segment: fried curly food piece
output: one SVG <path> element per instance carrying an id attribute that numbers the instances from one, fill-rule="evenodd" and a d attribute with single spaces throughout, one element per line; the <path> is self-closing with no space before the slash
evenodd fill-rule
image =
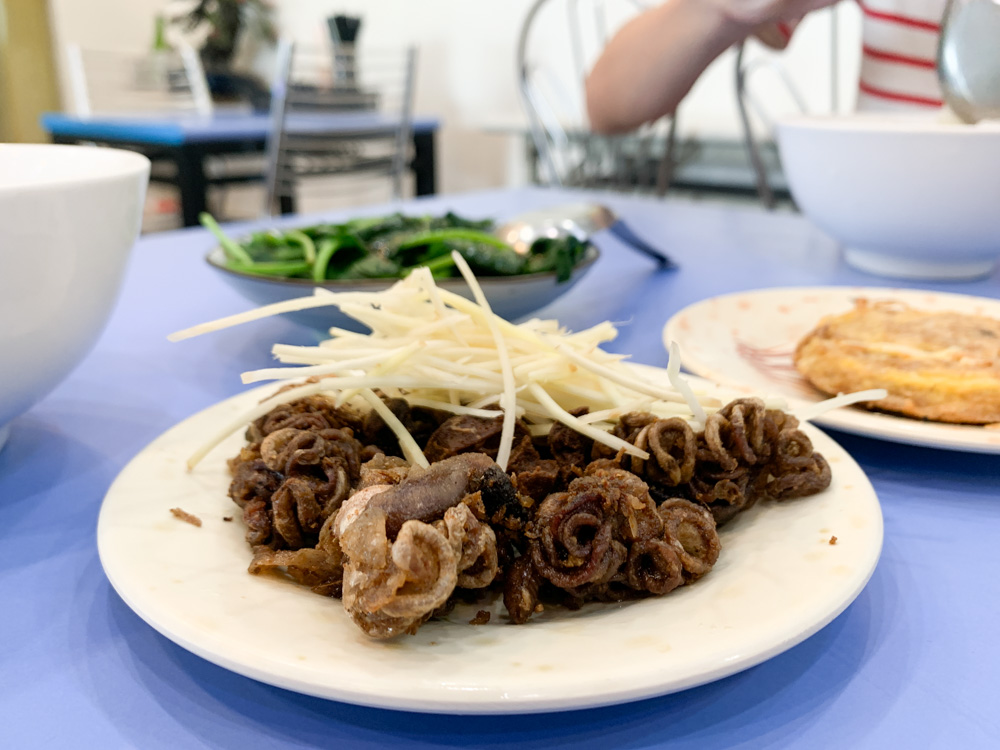
<path id="1" fill-rule="evenodd" d="M 496 460 L 500 444 L 503 420 L 501 412 L 497 412 L 497 418 L 488 418 L 466 415 L 453 415 L 442 421 L 429 436 L 424 447 L 424 455 L 431 464 L 462 453 L 482 453 Z M 513 439 L 515 444 L 529 434 L 524 423 L 516 422 Z"/>
<path id="2" fill-rule="evenodd" d="M 979 315 L 918 310 L 897 302 L 874 302 L 860 298 L 851 312 L 824 318 L 817 327 L 799 342 L 794 357 L 796 368 L 816 388 L 828 395 L 882 387 L 890 393 L 887 398 L 862 405 L 868 408 L 889 411 L 913 417 L 951 423 L 985 424 L 1000 422 L 1000 320 Z"/>
<path id="3" fill-rule="evenodd" d="M 594 440 L 561 423 L 556 423 L 552 427 L 547 437 L 545 446 L 558 466 L 560 480 L 567 484 L 575 478 L 582 475 L 590 460 L 594 447 Z M 585 407 L 580 407 L 568 411 L 572 416 L 579 417 L 587 414 L 589 410 Z"/>
<path id="4" fill-rule="evenodd" d="M 638 477 L 626 471 L 614 469 L 598 469 L 593 473 L 572 481 L 566 492 L 551 494 L 539 507 L 531 536 L 530 553 L 533 564 L 543 577 L 560 588 L 572 589 L 589 584 L 608 583 L 627 558 L 629 547 L 637 540 L 662 537 L 663 525 L 647 487 Z"/>
<path id="5" fill-rule="evenodd" d="M 393 485 L 398 484 L 404 479 L 409 471 L 409 464 L 405 459 L 395 456 L 388 456 L 384 454 L 379 454 L 363 464 L 360 470 L 360 479 L 355 490 L 360 490 L 375 485 Z"/>
<path id="6" fill-rule="evenodd" d="M 701 545 L 682 530 L 671 512 L 660 513 L 644 481 L 631 472 L 616 467 L 610 459 L 600 459 L 588 465 L 584 476 L 572 481 L 565 492 L 553 493 L 543 502 L 528 535 L 531 539 L 530 554 L 516 559 L 505 582 L 504 602 L 513 623 L 525 623 L 543 596 L 563 601 L 569 606 L 579 606 L 588 601 L 616 602 L 669 592 L 705 573 L 716 560 L 719 547 L 711 514 L 694 504 L 682 499 L 698 516 Z M 656 420 L 644 420 L 647 425 Z"/>
<path id="7" fill-rule="evenodd" d="M 241 457 L 245 454 L 252 456 L 255 452 L 258 457 L 247 460 L 238 460 L 230 466 L 233 476 L 229 489 L 229 495 L 239 507 L 244 508 L 250 503 L 257 501 L 267 502 L 283 481 L 281 474 L 268 468 L 265 462 L 259 458 L 259 444 L 255 444 L 258 451 L 241 451 Z"/>
<path id="8" fill-rule="evenodd" d="M 508 462 L 508 469 L 518 492 L 539 502 L 556 489 L 561 479 L 561 468 L 557 459 L 543 459 L 529 436 L 525 435 L 515 444 Z"/>
<path id="9" fill-rule="evenodd" d="M 748 509 L 764 497 L 782 500 L 814 494 L 828 487 L 831 479 L 829 468 L 821 454 L 815 452 L 810 440 L 798 427 L 798 419 L 781 411 L 767 409 L 761 399 L 743 398 L 731 402 L 709 417 L 703 433 L 698 437 L 698 461 L 694 476 L 688 486 L 691 498 L 707 506 L 713 514 L 717 525 L 722 525 L 740 512 Z"/>
<path id="10" fill-rule="evenodd" d="M 350 483 L 340 461 L 324 456 L 316 468 L 323 471 L 326 476 L 320 477 L 310 473 L 287 476 L 269 469 L 263 460 L 255 460 L 238 466 L 230 490 L 230 496 L 243 508 L 243 518 L 247 528 L 247 541 L 251 546 L 266 545 L 276 549 L 296 549 L 313 545 L 324 520 L 337 511 L 350 491 Z"/>
<path id="11" fill-rule="evenodd" d="M 350 428 L 301 429 L 294 427 L 279 427 L 266 434 L 261 441 L 243 449 L 239 457 L 229 462 L 233 477 L 229 492 L 231 498 L 242 508 L 250 546 L 266 545 L 276 549 L 296 549 L 312 546 L 323 521 L 336 511 L 349 493 L 353 481 L 359 477 L 363 447 Z M 316 414 L 293 412 L 294 419 L 304 416 L 312 419 Z"/>
<path id="12" fill-rule="evenodd" d="M 646 460 L 617 451 L 559 425 L 533 439 L 525 430 L 514 443 L 506 474 L 489 455 L 466 449 L 489 446 L 499 421 L 480 417 L 444 420 L 432 434 L 452 454 L 423 469 L 389 453 L 370 452 L 369 459 L 351 427 L 322 426 L 319 411 L 290 409 L 280 419 L 258 420 L 262 439 L 243 448 L 230 465 L 233 477 L 229 495 L 241 506 L 254 556 L 250 572 L 277 571 L 321 594 L 339 596 L 353 621 L 368 635 L 381 640 L 416 631 L 427 619 L 441 615 L 458 600 L 500 582 L 510 622 L 524 623 L 547 602 L 576 608 L 589 601 L 617 602 L 664 594 L 707 575 L 718 559 L 721 547 L 716 526 L 766 496 L 781 501 L 818 492 L 830 483 L 830 469 L 790 414 L 766 408 L 762 400 L 746 398 L 733 401 L 709 416 L 703 430 L 697 434 L 686 420 L 643 413 L 625 414 L 614 429 L 615 435 L 648 453 Z"/>
<path id="13" fill-rule="evenodd" d="M 251 574 L 258 575 L 271 570 L 280 570 L 298 584 L 310 587 L 314 592 L 326 596 L 340 597 L 342 588 L 343 566 L 343 556 L 339 543 L 333 532 L 333 524 L 334 516 L 330 516 L 321 528 L 316 546 L 293 550 L 276 550 L 262 545 L 254 548 L 254 555 L 248 569 Z"/>
<path id="14" fill-rule="evenodd" d="M 765 497 L 782 500 L 814 494 L 826 488 L 831 479 L 828 465 L 821 455 L 815 452 L 807 436 L 800 430 L 795 417 L 781 411 L 768 409 L 760 398 L 740 398 L 730 402 L 708 417 L 703 430 L 697 434 L 686 421 L 678 418 L 660 419 L 649 413 L 623 414 L 613 434 L 650 453 L 648 461 L 618 453 L 613 455 L 603 446 L 595 446 L 593 455 L 601 465 L 629 470 L 646 481 L 650 492 L 658 502 L 681 496 L 705 506 L 711 511 L 717 525 L 721 525 Z"/>
<path id="15" fill-rule="evenodd" d="M 379 392 L 388 410 L 396 416 L 418 444 L 424 444 L 441 423 L 448 417 L 446 413 L 431 409 L 411 406 L 404 398 L 388 398 Z M 371 411 L 364 416 L 359 435 L 365 442 L 376 446 L 381 450 L 391 455 L 398 456 L 402 454 L 398 439 L 377 412 Z"/>
<path id="16" fill-rule="evenodd" d="M 339 557 L 332 556 L 325 551 L 317 548 L 305 548 L 297 550 L 275 550 L 263 546 L 256 549 L 248 570 L 251 574 L 258 575 L 269 569 L 282 568 L 288 576 L 298 584 L 309 587 L 315 592 L 327 596 L 339 596 L 341 592 L 341 583 L 343 572 Z"/>
<path id="17" fill-rule="evenodd" d="M 386 512 L 387 534 L 393 539 L 404 522 L 411 519 L 430 522 L 442 517 L 445 510 L 458 504 L 466 496 L 479 492 L 487 515 L 492 516 L 500 509 L 509 505 L 518 505 L 515 491 L 508 476 L 489 457 L 482 454 L 462 454 L 436 463 L 424 470 L 412 468 L 403 481 L 376 495 L 369 501 Z"/>
<path id="18" fill-rule="evenodd" d="M 515 495 L 509 478 L 491 459 L 481 454 L 461 454 L 424 469 L 412 468 L 399 484 L 372 484 L 358 491 L 344 503 L 331 525 L 344 556 L 343 603 L 350 616 L 370 636 L 382 639 L 413 632 L 447 602 L 455 588 L 485 588 L 495 580 L 499 567 L 496 537 L 492 528 L 475 517 L 475 508 L 485 515 L 486 509 L 508 501 Z"/>
<path id="19" fill-rule="evenodd" d="M 252 443 L 259 443 L 269 434 L 278 430 L 291 427 L 302 430 L 318 430 L 347 427 L 357 434 L 362 425 L 362 417 L 347 407 L 336 407 L 333 401 L 322 395 L 311 395 L 290 403 L 279 405 L 250 425 L 246 434 L 247 440 Z"/>
<path id="20" fill-rule="evenodd" d="M 695 432 L 685 420 L 676 417 L 659 420 L 651 414 L 631 413 L 623 416 L 613 433 L 652 455 L 649 460 L 623 455 L 616 458 L 616 463 L 651 482 L 670 487 L 675 487 L 690 481 L 694 472 L 697 456 L 697 440 Z M 603 450 L 601 454 L 607 456 L 609 451 Z"/>
<path id="21" fill-rule="evenodd" d="M 677 549 L 685 580 L 691 581 L 700 578 L 709 572 L 718 559 L 721 549 L 721 544 L 713 516 L 705 507 L 681 498 L 671 498 L 658 505 L 658 513 L 663 521 L 667 535 L 674 542 Z"/>
<path id="22" fill-rule="evenodd" d="M 683 568 L 676 546 L 667 538 L 652 538 L 639 540 L 630 547 L 625 572 L 626 580 L 630 588 L 637 591 L 645 591 L 657 595 L 666 594 L 684 583 Z"/>
<path id="23" fill-rule="evenodd" d="M 458 505 L 445 511 L 442 519 L 432 525 L 416 520 L 406 520 L 393 541 L 386 532 L 387 513 L 370 502 L 358 516 L 339 529 L 339 541 L 344 554 L 343 605 L 355 623 L 371 637 L 385 639 L 405 633 L 412 633 L 446 603 L 456 587 L 481 588 L 491 583 L 497 572 L 496 540 L 489 526 L 480 524 L 466 505 Z"/>
<path id="24" fill-rule="evenodd" d="M 448 509 L 445 513 L 442 520 L 435 522 L 434 527 L 449 539 L 457 559 L 457 587 L 469 589 L 478 589 L 487 587 L 492 583 L 498 573 L 498 558 L 495 532 L 488 524 L 479 523 L 469 505 L 462 504 Z"/>
<path id="25" fill-rule="evenodd" d="M 531 556 L 527 554 L 519 557 L 512 563 L 504 579 L 503 602 L 512 623 L 517 624 L 524 624 L 536 610 L 540 602 L 539 591 L 544 579 L 532 562 Z"/>
<path id="26" fill-rule="evenodd" d="M 387 639 L 406 633 L 412 633 L 448 600 L 457 582 L 457 559 L 452 546 L 444 535 L 429 524 L 413 520 L 404 523 L 394 541 L 390 540 L 386 533 L 387 514 L 378 507 L 367 507 L 340 532 L 339 539 L 345 558 L 343 581 L 343 606 L 352 619 L 365 633 L 374 638 Z"/>
<path id="27" fill-rule="evenodd" d="M 432 463 L 463 453 L 474 452 L 489 454 L 491 451 L 495 457 L 499 445 L 502 425 L 502 413 L 498 412 L 497 419 L 487 419 L 465 415 L 456 415 L 448 418 L 431 434 L 424 448 L 425 457 Z"/>
<path id="28" fill-rule="evenodd" d="M 289 477 L 271 497 L 273 530 L 274 534 L 282 539 L 289 549 L 298 549 L 306 545 L 305 538 L 307 534 L 318 533 L 323 520 L 321 507 L 310 484 L 306 480 L 296 477 Z"/>

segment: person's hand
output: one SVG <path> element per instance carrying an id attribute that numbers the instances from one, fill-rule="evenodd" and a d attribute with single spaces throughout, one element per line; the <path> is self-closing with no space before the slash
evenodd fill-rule
<path id="1" fill-rule="evenodd" d="M 796 22 L 809 12 L 834 4 L 838 0 L 702 0 L 711 5 L 729 21 L 748 29 L 748 33 L 764 27 L 775 27 L 779 23 Z"/>
<path id="2" fill-rule="evenodd" d="M 763 24 L 754 29 L 753 36 L 767 46 L 773 49 L 781 50 L 786 48 L 799 21 L 796 20 L 787 22 L 781 21 Z"/>
<path id="3" fill-rule="evenodd" d="M 586 83 L 587 109 L 590 126 L 596 132 L 611 134 L 625 132 L 673 112 L 703 71 L 727 49 L 753 35 L 772 46 L 782 48 L 787 44 L 796 22 L 809 12 L 832 4 L 838 0 L 664 0 L 628 22 L 616 33 L 592 68 Z"/>

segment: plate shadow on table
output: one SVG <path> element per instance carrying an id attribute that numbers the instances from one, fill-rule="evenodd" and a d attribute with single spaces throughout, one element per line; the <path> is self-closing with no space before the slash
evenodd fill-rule
<path id="1" fill-rule="evenodd" d="M 966 495 L 965 489 L 970 487 L 981 492 L 984 487 L 994 486 L 1000 473 L 1000 455 L 950 450 L 911 445 L 852 434 L 825 427 L 821 427 L 858 462 L 873 482 L 888 481 L 911 485 L 914 466 L 920 466 L 920 495 L 935 490 L 947 495 L 956 501 Z M 976 501 L 974 505 L 1000 519 L 1000 504 L 988 503 L 984 508 L 983 503 Z"/>
<path id="2" fill-rule="evenodd" d="M 93 533 L 104 490 L 90 490 L 89 494 L 80 488 L 108 487 L 116 471 L 98 449 L 65 430 L 62 425 L 29 413 L 12 421 L 10 439 L 0 455 L 0 506 L 3 510 L 4 532 L 8 539 L 8 551 L 18 549 L 3 566 L 9 573 L 13 567 L 26 568 L 42 560 L 93 545 Z M 73 496 L 73 502 L 60 503 L 53 494 Z M 59 512 L 63 517 L 59 524 L 52 524 L 52 512 Z M 38 457 L 43 454 L 45 470 L 39 470 Z M 25 488 L 15 493 L 14 486 Z"/>
<path id="3" fill-rule="evenodd" d="M 79 611 L 90 608 L 86 626 L 76 637 L 95 654 L 80 677 L 84 687 L 126 739 L 147 748 L 181 746 L 194 735 L 209 748 L 271 746 L 280 741 L 306 746 L 387 747 L 411 743 L 422 747 L 635 748 L 670 743 L 672 747 L 704 748 L 750 746 L 786 747 L 799 745 L 803 733 L 829 712 L 848 712 L 838 724 L 840 737 L 845 743 L 871 729 L 870 723 L 887 712 L 909 676 L 920 635 L 900 620 L 900 583 L 878 567 L 868 587 L 848 610 L 820 632 L 789 651 L 743 673 L 680 693 L 619 706 L 556 713 L 509 716 L 436 716 L 359 707 L 306 696 L 250 680 L 201 659 L 156 633 L 129 610 L 98 571 L 98 583 L 80 594 Z M 889 629 L 893 631 L 890 667 L 883 678 L 890 683 L 873 705 L 869 695 L 862 713 L 843 695 L 862 666 L 883 650 Z M 177 733 L 163 732 L 152 738 L 132 716 L 143 712 L 122 702 L 123 694 L 133 701 L 151 701 L 175 718 Z M 96 580 L 91 569 L 86 580 Z"/>

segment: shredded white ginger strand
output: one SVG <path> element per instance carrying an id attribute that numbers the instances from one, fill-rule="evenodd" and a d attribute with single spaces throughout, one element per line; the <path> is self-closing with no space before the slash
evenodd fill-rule
<path id="1" fill-rule="evenodd" d="M 676 416 L 703 425 L 705 412 L 714 412 L 721 405 L 718 399 L 696 395 L 682 380 L 684 391 L 664 380 L 657 383 L 642 376 L 618 355 L 604 351 L 599 345 L 616 337 L 616 327 L 606 322 L 580 332 L 568 332 L 555 321 L 534 319 L 515 325 L 495 315 L 484 305 L 437 287 L 429 273 L 415 272 L 383 291 L 335 294 L 318 292 L 303 306 L 281 303 L 191 328 L 169 338 L 177 340 L 286 311 L 331 304 L 349 308 L 373 330 L 368 335 L 331 327 L 330 338 L 314 346 L 275 345 L 271 352 L 282 366 L 243 373 L 244 383 L 316 376 L 320 379 L 279 393 L 239 417 L 205 442 L 188 463 L 193 467 L 218 443 L 277 405 L 321 393 L 342 404 L 357 395 L 373 405 L 374 390 L 458 414 L 504 417 L 497 462 L 502 466 L 512 449 L 515 419 L 523 419 L 532 434 L 545 434 L 557 421 L 611 448 L 643 457 L 647 454 L 608 433 L 614 421 L 625 412 L 640 409 L 663 417 Z M 423 455 L 398 421 L 387 421 L 411 461 L 420 461 Z M 578 418 L 570 412 L 585 406 L 590 413 Z M 467 282 L 478 286 L 470 271 Z"/>
<path id="2" fill-rule="evenodd" d="M 795 412 L 795 416 L 801 421 L 805 422 L 815 419 L 832 410 L 852 405 L 860 402 L 877 401 L 886 398 L 889 392 L 884 389 L 870 389 L 836 396 L 810 405 Z"/>
<path id="3" fill-rule="evenodd" d="M 456 251 L 452 251 L 451 255 L 457 267 L 472 291 L 474 297 L 484 312 L 487 325 L 494 341 L 501 372 L 503 390 L 500 396 L 499 403 L 503 416 L 500 442 L 496 462 L 502 470 L 506 470 L 511 451 L 516 420 L 516 394 L 514 377 L 506 344 L 497 324 L 498 317 L 494 315 L 485 295 L 464 258 Z"/>
<path id="4" fill-rule="evenodd" d="M 401 448 L 407 460 L 424 468 L 429 467 L 429 463 L 418 445 L 400 421 L 377 395 L 368 388 L 363 388 L 359 390 L 361 396 L 383 420 L 399 438 Z"/>
<path id="5" fill-rule="evenodd" d="M 225 328 L 287 312 L 299 311 L 319 307 L 337 305 L 359 296 L 365 296 L 364 293 L 348 292 L 336 294 L 318 288 L 313 296 L 307 296 L 275 303 L 211 322 L 197 325 L 171 334 L 167 337 L 169 341 L 175 342 Z"/>
<path id="6" fill-rule="evenodd" d="M 703 429 L 707 422 L 707 415 L 699 403 L 697 398 L 687 381 L 680 374 L 680 356 L 679 345 L 675 342 L 671 342 L 669 348 L 669 355 L 667 371 L 667 376 L 671 383 L 682 395 L 689 406 L 694 416 L 697 429 Z"/>

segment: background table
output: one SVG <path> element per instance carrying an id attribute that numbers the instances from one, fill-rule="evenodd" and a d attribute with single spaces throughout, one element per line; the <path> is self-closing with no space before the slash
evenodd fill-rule
<path id="1" fill-rule="evenodd" d="M 211 117 L 99 116 L 85 118 L 59 113 L 45 113 L 41 123 L 55 143 L 89 142 L 141 151 L 153 158 L 170 160 L 177 166 L 176 184 L 180 192 L 183 226 L 197 226 L 199 214 L 206 209 L 209 180 L 206 176 L 205 159 L 214 156 L 264 152 L 271 117 L 265 113 L 220 112 Z M 418 117 L 413 120 L 412 137 L 414 152 L 410 165 L 415 177 L 414 191 L 418 197 L 436 193 L 435 137 L 440 124 L 436 118 Z M 322 116 L 324 129 L 347 139 L 380 134 L 394 126 L 388 118 L 372 112 L 346 113 Z M 249 175 L 254 179 L 261 179 L 260 175 Z M 309 123 L 315 128 L 315 117 Z M 246 174 L 237 179 L 246 180 Z"/>
<path id="2" fill-rule="evenodd" d="M 833 433 L 866 470 L 880 496 L 885 517 L 885 544 L 881 560 L 867 588 L 839 618 L 805 642 L 753 669 L 689 691 L 615 707 L 518 717 L 447 717 L 382 711 L 310 698 L 254 682 L 197 658 L 154 632 L 119 600 L 102 573 L 95 546 L 96 521 L 103 493 L 129 459 L 175 422 L 241 390 L 239 372 L 267 365 L 272 342 L 310 343 L 313 333 L 273 318 L 174 345 L 165 341 L 169 332 L 248 307 L 201 259 L 213 241 L 196 228 L 143 238 L 136 247 L 120 304 L 97 348 L 62 386 L 12 425 L 11 439 L 0 457 L 0 498 L 4 539 L 0 551 L 0 664 L 0 745 L 12 748 L 444 747 L 601 748 L 668 746 L 682 748 L 996 748 L 1000 737 L 1000 642 L 995 633 L 999 607 L 997 532 L 1000 527 L 1000 458 L 919 448 Z M 606 202 L 680 261 L 681 270 L 665 273 L 608 237 L 599 264 L 574 290 L 545 311 L 575 330 L 610 318 L 622 333 L 609 347 L 646 364 L 665 366 L 660 329 L 672 312 L 709 295 L 776 285 L 882 284 L 844 267 L 833 244 L 798 216 L 608 196 Z M 416 211 L 456 210 L 471 215 L 502 215 L 580 196 L 528 189 L 421 201 Z M 973 283 L 922 285 L 933 289 L 1000 296 L 999 277 Z"/>

